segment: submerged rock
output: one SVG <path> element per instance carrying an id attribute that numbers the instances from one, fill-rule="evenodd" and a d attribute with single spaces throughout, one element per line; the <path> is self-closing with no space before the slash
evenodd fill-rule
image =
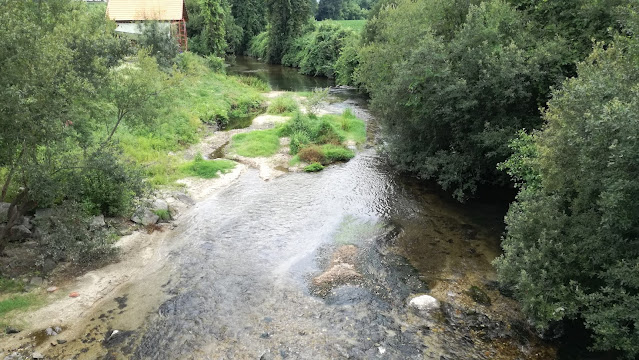
<path id="1" fill-rule="evenodd" d="M 409 302 L 409 306 L 419 311 L 424 312 L 430 312 L 435 311 L 440 309 L 440 305 L 439 301 L 435 298 L 429 295 L 421 295 L 411 299 Z"/>

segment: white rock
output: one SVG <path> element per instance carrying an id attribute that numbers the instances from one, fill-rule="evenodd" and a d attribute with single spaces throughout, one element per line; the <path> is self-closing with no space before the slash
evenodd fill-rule
<path id="1" fill-rule="evenodd" d="M 94 217 L 90 225 L 91 228 L 94 229 L 98 229 L 103 227 L 106 226 L 104 215 L 100 214 L 100 215 Z"/>
<path id="2" fill-rule="evenodd" d="M 32 355 L 32 359 L 44 359 L 44 355 L 38 352 L 34 352 Z"/>
<path id="3" fill-rule="evenodd" d="M 136 223 L 141 224 L 145 226 L 155 224 L 159 220 L 159 216 L 147 209 L 140 209 L 132 216 L 131 220 Z"/>
<path id="4" fill-rule="evenodd" d="M 160 199 L 155 199 L 151 204 L 150 208 L 151 208 L 152 211 L 168 211 L 169 209 L 168 203 L 164 200 Z"/>
<path id="5" fill-rule="evenodd" d="M 428 312 L 439 309 L 440 305 L 439 301 L 435 298 L 429 295 L 421 295 L 411 299 L 408 305 L 417 310 L 421 311 Z"/>

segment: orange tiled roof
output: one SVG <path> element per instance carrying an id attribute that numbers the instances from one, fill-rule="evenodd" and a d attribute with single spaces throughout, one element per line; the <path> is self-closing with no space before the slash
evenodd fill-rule
<path id="1" fill-rule="evenodd" d="M 120 21 L 162 20 L 165 21 L 187 19 L 187 17 L 184 0 L 109 0 L 107 7 L 107 15 L 111 20 Z"/>

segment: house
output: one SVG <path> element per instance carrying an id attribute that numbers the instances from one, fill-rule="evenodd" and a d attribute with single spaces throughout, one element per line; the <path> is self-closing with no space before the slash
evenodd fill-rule
<path id="1" fill-rule="evenodd" d="M 140 34 L 145 21 L 156 21 L 160 23 L 160 28 L 170 36 L 176 39 L 182 51 L 186 51 L 188 47 L 188 41 L 186 29 L 186 21 L 188 21 L 188 16 L 186 8 L 185 0 L 109 0 L 106 13 L 108 18 L 115 21 L 117 25 L 116 32 L 135 35 Z"/>

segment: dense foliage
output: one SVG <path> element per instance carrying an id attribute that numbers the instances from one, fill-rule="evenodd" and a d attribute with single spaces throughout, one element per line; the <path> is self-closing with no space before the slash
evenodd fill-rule
<path id="1" fill-rule="evenodd" d="M 369 10 L 375 3 L 375 1 L 361 0 L 320 0 L 318 6 L 316 14 L 316 19 L 319 20 L 331 19 L 336 20 L 353 20 L 364 19 L 367 17 Z"/>
<path id="2" fill-rule="evenodd" d="M 513 287 L 525 310 L 541 329 L 561 319 L 581 319 L 594 334 L 594 348 L 603 350 L 618 349 L 634 359 L 639 353 L 639 206 L 635 200 L 639 195 L 637 166 L 639 160 L 639 41 L 636 36 L 639 25 L 636 21 L 626 37 L 619 36 L 613 45 L 598 44 L 592 54 L 578 66 L 577 77 L 566 81 L 560 90 L 555 91 L 544 115 L 546 127 L 532 136 L 523 135 L 513 146 L 517 152 L 505 165 L 521 185 L 521 191 L 506 216 L 507 234 L 503 242 L 505 254 L 496 261 L 501 280 Z"/>
<path id="3" fill-rule="evenodd" d="M 310 17 L 310 3 L 306 0 L 266 0 L 268 25 L 266 55 L 265 59 L 272 63 L 280 63 L 282 58 L 295 38 L 301 35 L 305 26 L 309 23 Z"/>

